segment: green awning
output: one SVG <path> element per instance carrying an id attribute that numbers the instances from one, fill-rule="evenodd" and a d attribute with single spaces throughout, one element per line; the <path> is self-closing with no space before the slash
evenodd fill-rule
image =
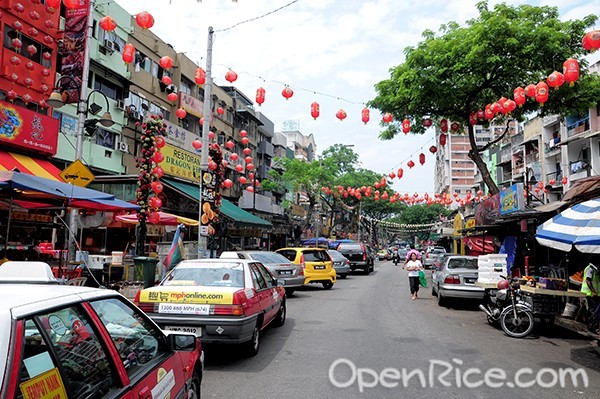
<path id="1" fill-rule="evenodd" d="M 222 199 L 220 209 L 221 213 L 230 219 L 237 223 L 249 224 L 264 227 L 272 227 L 271 223 L 254 215 L 235 205 L 226 199 Z M 162 178 L 160 182 L 170 187 L 176 191 L 197 202 L 199 201 L 200 193 L 199 186 L 178 181 L 166 178 Z"/>

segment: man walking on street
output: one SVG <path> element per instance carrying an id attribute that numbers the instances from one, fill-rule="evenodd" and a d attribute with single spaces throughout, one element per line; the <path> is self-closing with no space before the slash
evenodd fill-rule
<path id="1" fill-rule="evenodd" d="M 600 269 L 595 265 L 591 263 L 584 269 L 583 282 L 582 280 L 581 292 L 585 294 L 589 311 L 592 313 L 588 326 L 589 330 L 598 335 L 598 330 L 600 319 Z"/>

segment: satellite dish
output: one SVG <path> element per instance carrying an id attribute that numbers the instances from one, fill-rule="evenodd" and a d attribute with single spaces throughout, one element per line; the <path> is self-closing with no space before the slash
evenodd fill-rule
<path id="1" fill-rule="evenodd" d="M 94 228 L 99 227 L 103 225 L 105 221 L 105 214 L 102 210 L 94 213 L 83 215 L 80 214 L 78 218 L 78 223 L 80 228 Z"/>

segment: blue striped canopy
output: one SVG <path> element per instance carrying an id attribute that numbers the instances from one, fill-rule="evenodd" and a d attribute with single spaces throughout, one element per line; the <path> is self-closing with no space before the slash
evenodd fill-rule
<path id="1" fill-rule="evenodd" d="M 596 198 L 576 205 L 562 212 L 544 223 L 537 228 L 536 239 L 542 245 L 558 249 L 567 252 L 574 247 L 579 251 L 583 253 L 589 253 L 600 254 L 600 198 Z"/>

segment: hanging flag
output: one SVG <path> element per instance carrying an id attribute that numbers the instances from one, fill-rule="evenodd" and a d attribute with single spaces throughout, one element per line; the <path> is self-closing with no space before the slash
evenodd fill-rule
<path id="1" fill-rule="evenodd" d="M 166 269 L 163 272 L 163 278 L 165 273 L 172 269 L 180 262 L 185 259 L 185 252 L 183 244 L 183 239 L 187 230 L 184 224 L 179 224 L 176 230 L 173 240 L 172 244 L 166 257 L 163 263 Z"/>

